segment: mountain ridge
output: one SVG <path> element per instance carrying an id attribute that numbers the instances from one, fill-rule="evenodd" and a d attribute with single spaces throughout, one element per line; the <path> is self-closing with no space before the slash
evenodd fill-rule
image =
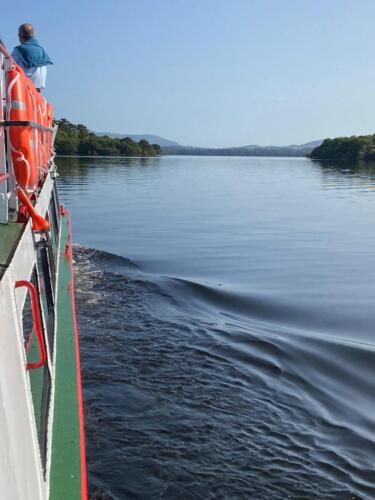
<path id="1" fill-rule="evenodd" d="M 121 139 L 122 138 L 129 137 L 133 140 L 138 142 L 143 139 L 147 140 L 151 144 L 158 144 L 162 147 L 166 146 L 173 147 L 183 147 L 175 141 L 170 140 L 154 134 L 126 134 L 107 132 L 94 132 L 99 136 L 108 136 L 112 138 L 117 138 Z"/>
<path id="2" fill-rule="evenodd" d="M 189 155 L 222 155 L 263 156 L 304 156 L 309 154 L 315 148 L 322 144 L 324 140 L 316 140 L 301 144 L 292 144 L 284 146 L 278 146 L 272 145 L 262 146 L 254 144 L 239 146 L 216 148 L 193 146 L 184 146 L 175 141 L 153 134 L 124 134 L 108 132 L 95 132 L 100 136 L 108 136 L 112 138 L 123 138 L 128 137 L 138 142 L 143 139 L 147 140 L 151 144 L 159 144 L 163 154 L 168 155 L 178 154 Z"/>

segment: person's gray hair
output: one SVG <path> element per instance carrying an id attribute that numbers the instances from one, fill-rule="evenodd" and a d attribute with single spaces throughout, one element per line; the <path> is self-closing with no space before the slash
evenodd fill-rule
<path id="1" fill-rule="evenodd" d="M 22 39 L 26 40 L 30 38 L 34 37 L 34 29 L 31 23 L 25 23 L 21 25 L 20 26 L 18 30 L 18 34 Z"/>

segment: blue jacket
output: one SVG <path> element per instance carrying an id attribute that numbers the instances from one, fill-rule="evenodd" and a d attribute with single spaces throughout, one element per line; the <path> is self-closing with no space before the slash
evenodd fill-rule
<path id="1" fill-rule="evenodd" d="M 16 51 L 18 55 L 24 69 L 46 66 L 50 64 L 53 64 L 48 55 L 39 43 L 35 38 L 29 38 L 20 45 L 15 47 L 14 52 Z"/>

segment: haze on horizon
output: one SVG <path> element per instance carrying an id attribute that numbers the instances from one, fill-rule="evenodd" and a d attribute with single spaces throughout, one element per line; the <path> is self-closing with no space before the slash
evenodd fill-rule
<path id="1" fill-rule="evenodd" d="M 235 0 L 230 3 L 224 0 L 141 0 L 134 2 L 128 0 L 79 0 L 59 0 L 49 3 L 39 0 L 32 2 L 8 3 L 2 15 L 0 35 L 9 49 L 18 44 L 17 29 L 23 21 L 35 24 L 36 35 L 55 63 L 49 69 L 46 96 L 54 104 L 56 116 L 83 123 L 93 130 L 136 134 L 145 133 L 156 134 L 186 145 L 220 147 L 252 144 L 267 145 L 284 145 L 343 135 L 375 133 L 375 67 L 373 55 L 375 44 L 375 2 L 371 0 Z"/>

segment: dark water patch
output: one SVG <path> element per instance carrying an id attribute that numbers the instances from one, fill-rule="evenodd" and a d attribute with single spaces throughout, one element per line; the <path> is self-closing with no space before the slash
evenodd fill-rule
<path id="1" fill-rule="evenodd" d="M 87 433 L 90 488 L 93 498 L 235 499 L 240 498 L 321 498 L 344 499 L 371 498 L 375 497 L 374 470 L 375 429 L 374 378 L 369 376 L 375 361 L 374 346 L 325 336 L 321 331 L 298 331 L 283 320 L 282 308 L 222 288 L 218 289 L 187 280 L 178 280 L 147 273 L 128 260 L 105 253 L 78 247 L 75 251 L 78 319 L 80 329 Z"/>

